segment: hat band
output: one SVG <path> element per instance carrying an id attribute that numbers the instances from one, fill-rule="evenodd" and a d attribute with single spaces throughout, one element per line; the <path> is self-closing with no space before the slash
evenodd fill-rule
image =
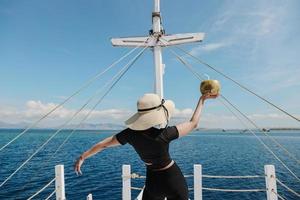
<path id="1" fill-rule="evenodd" d="M 149 108 L 142 109 L 138 109 L 138 112 L 148 111 L 156 109 L 160 107 L 162 107 L 165 102 L 165 101 L 166 100 L 162 99 L 161 104 L 157 106 Z"/>

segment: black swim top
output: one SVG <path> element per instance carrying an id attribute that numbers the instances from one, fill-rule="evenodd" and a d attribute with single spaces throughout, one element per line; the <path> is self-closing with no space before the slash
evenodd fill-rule
<path id="1" fill-rule="evenodd" d="M 124 144 L 128 143 L 133 146 L 135 150 L 143 161 L 146 163 L 153 163 L 150 165 L 146 164 L 147 168 L 152 169 L 159 169 L 164 167 L 168 165 L 171 161 L 169 153 L 169 143 L 173 140 L 178 138 L 179 134 L 176 126 L 173 126 L 165 128 L 159 129 L 152 127 L 146 130 L 139 131 L 133 130 L 128 128 L 122 131 L 115 135 L 120 144 L 124 145 Z"/>

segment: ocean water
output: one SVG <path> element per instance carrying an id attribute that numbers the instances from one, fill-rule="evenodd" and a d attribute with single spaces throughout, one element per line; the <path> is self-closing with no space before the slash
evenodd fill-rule
<path id="1" fill-rule="evenodd" d="M 54 165 L 59 164 L 65 164 L 65 178 L 67 199 L 75 200 L 86 199 L 87 194 L 92 193 L 95 200 L 113 200 L 121 199 L 121 174 L 122 164 L 130 164 L 133 172 L 144 175 L 145 171 L 144 166 L 131 146 L 127 145 L 108 149 L 86 160 L 82 168 L 83 176 L 77 176 L 73 170 L 74 161 L 81 153 L 102 139 L 116 133 L 116 131 L 107 131 L 77 131 L 56 155 L 51 158 L 56 149 L 71 131 L 63 131 L 58 135 L 38 154 L 11 179 L 0 188 L 0 199 L 27 199 L 51 180 L 54 176 Z M 170 152 L 172 157 L 177 163 L 184 174 L 193 174 L 193 164 L 202 164 L 203 174 L 218 175 L 264 175 L 264 164 L 271 164 L 275 165 L 277 178 L 300 193 L 300 183 L 288 173 L 276 159 L 264 149 L 257 139 L 248 133 L 230 132 L 195 132 L 187 136 L 174 141 L 170 145 Z M 2 182 L 45 141 L 55 130 L 32 130 L 24 135 L 0 153 L 0 182 Z M 213 179 L 203 178 L 203 186 L 208 187 L 232 189 L 265 189 L 265 178 L 245 179 Z M 268 133 L 300 159 L 300 132 L 290 131 L 278 131 Z M 266 199 L 266 192 L 240 193 L 235 193 L 203 191 L 203 200 L 216 199 L 232 200 L 249 199 Z M 265 136 L 259 135 L 271 148 L 299 177 L 300 173 L 300 167 Z M 1 147 L 22 130 L 2 129 L 0 133 L 0 143 Z M 297 199 L 297 197 L 278 185 L 278 193 L 286 199 Z M 51 185 L 34 199 L 45 199 L 54 189 L 54 185 Z M 139 187 L 143 186 L 144 179 L 132 179 L 132 186 Z M 193 188 L 193 178 L 187 178 L 188 186 Z M 138 191 L 132 190 L 132 198 L 137 197 Z M 190 198 L 193 199 L 193 191 L 190 191 Z"/>

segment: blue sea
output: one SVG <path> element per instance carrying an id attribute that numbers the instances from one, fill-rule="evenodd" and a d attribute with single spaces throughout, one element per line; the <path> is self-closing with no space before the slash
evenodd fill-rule
<path id="1" fill-rule="evenodd" d="M 54 178 L 54 166 L 62 163 L 65 167 L 66 199 L 77 200 L 86 199 L 87 194 L 92 193 L 95 200 L 116 200 L 121 199 L 122 184 L 121 171 L 123 164 L 130 164 L 132 171 L 141 175 L 145 174 L 144 164 L 139 159 L 132 147 L 128 145 L 108 149 L 86 160 L 82 168 L 83 176 L 77 176 L 73 170 L 74 161 L 81 153 L 99 141 L 118 132 L 116 131 L 77 131 L 56 155 L 50 159 L 57 148 L 70 132 L 66 130 L 57 135 L 51 142 L 0 189 L 0 199 L 26 199 L 37 191 Z M 298 192 L 300 192 L 300 183 L 288 173 L 276 159 L 259 143 L 257 139 L 249 134 L 236 131 L 219 132 L 215 131 L 199 131 L 174 141 L 170 145 L 170 152 L 172 157 L 177 163 L 184 174 L 193 174 L 193 164 L 202 164 L 203 174 L 216 175 L 264 175 L 264 165 L 269 164 L 275 165 L 277 178 Z M 30 130 L 0 153 L 0 182 L 2 182 L 20 165 L 44 142 L 53 134 L 56 130 Z M 234 189 L 265 189 L 265 178 L 245 179 L 213 179 L 203 178 L 203 187 Z M 268 133 L 300 159 L 300 131 L 272 131 Z M 203 200 L 222 199 L 227 200 L 266 199 L 266 192 L 242 193 L 203 191 Z M 268 138 L 259 134 L 262 139 L 299 177 L 300 173 L 300 168 L 296 161 L 291 159 Z M 23 130 L 0 129 L 0 145 L 1 147 Z M 286 199 L 298 199 L 296 197 L 278 184 L 278 193 Z M 45 199 L 54 189 L 54 185 L 51 185 L 34 199 Z M 143 186 L 144 179 L 132 179 L 132 186 L 139 187 Z M 193 178 L 187 178 L 189 187 L 193 187 Z M 137 197 L 138 191 L 132 190 L 132 198 Z M 190 198 L 193 199 L 193 191 L 190 191 Z"/>

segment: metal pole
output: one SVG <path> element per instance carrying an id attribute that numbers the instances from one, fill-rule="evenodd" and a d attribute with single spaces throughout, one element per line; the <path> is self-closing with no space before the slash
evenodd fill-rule
<path id="1" fill-rule="evenodd" d="M 160 10 L 160 0 L 154 0 L 154 9 L 152 17 L 153 23 L 153 32 L 156 33 L 160 33 L 161 29 L 161 25 Z"/>
<path id="2" fill-rule="evenodd" d="M 278 200 L 277 193 L 277 187 L 276 182 L 275 169 L 274 165 L 265 165 L 264 167 L 265 173 L 266 191 L 267 196 L 267 200 Z"/>
<path id="3" fill-rule="evenodd" d="M 56 200 L 64 200 L 66 199 L 65 194 L 65 189 L 64 172 L 64 165 L 56 165 L 55 168 L 55 184 L 56 196 Z"/>
<path id="4" fill-rule="evenodd" d="M 194 200 L 202 200 L 202 165 L 196 164 L 194 166 Z"/>
<path id="5" fill-rule="evenodd" d="M 154 58 L 155 70 L 155 93 L 159 95 L 162 99 L 164 97 L 163 88 L 163 75 L 162 62 L 162 58 L 161 47 L 159 46 L 155 46 L 153 49 Z"/>
<path id="6" fill-rule="evenodd" d="M 123 165 L 122 168 L 122 180 L 123 184 L 121 185 L 123 185 L 122 190 L 122 199 L 125 200 L 131 200 L 131 169 L 130 165 Z"/>
<path id="7" fill-rule="evenodd" d="M 163 97 L 163 73 L 162 54 L 162 50 L 160 46 L 155 46 L 153 47 L 153 51 L 155 70 L 155 93 L 159 95 L 162 99 Z M 160 8 L 160 0 L 154 0 L 154 10 L 152 14 L 152 20 L 153 32 L 154 36 L 158 37 L 161 33 L 161 27 Z"/>

